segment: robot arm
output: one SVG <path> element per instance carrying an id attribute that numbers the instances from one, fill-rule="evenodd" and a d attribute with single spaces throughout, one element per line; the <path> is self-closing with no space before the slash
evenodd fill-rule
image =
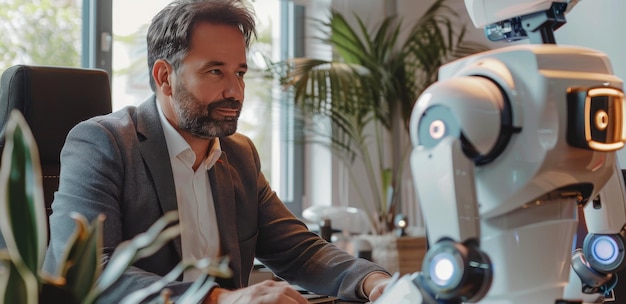
<path id="1" fill-rule="evenodd" d="M 424 201 L 433 202 L 422 206 L 427 218 L 426 222 L 432 221 L 434 225 L 428 225 L 428 236 L 431 241 L 437 241 L 446 236 L 459 241 L 479 237 L 479 225 L 474 176 L 474 157 L 487 154 L 496 143 L 499 133 L 500 115 L 504 103 L 501 92 L 490 80 L 480 77 L 462 77 L 433 85 L 418 99 L 411 123 L 411 130 L 416 130 L 412 139 L 415 149 L 411 156 L 411 164 L 414 174 L 415 187 Z"/>
<path id="2" fill-rule="evenodd" d="M 616 235 L 623 232 L 623 228 L 626 223 L 626 207 L 624 204 L 626 201 L 625 185 L 621 167 L 616 159 L 612 177 L 602 189 L 596 199 L 587 203 L 584 208 L 584 215 L 589 235 Z M 598 262 L 604 264 L 599 260 Z"/>
<path id="3" fill-rule="evenodd" d="M 576 248 L 572 257 L 570 279 L 564 293 L 565 298 L 580 298 L 590 303 L 602 303 L 607 298 L 617 282 L 616 272 L 624 268 L 626 263 L 625 254 L 626 232 L 624 226 L 626 222 L 626 197 L 624 180 L 619 162 L 616 161 L 613 174 L 611 178 L 593 201 L 589 201 L 584 207 L 584 222 L 587 231 L 581 248 Z"/>
<path id="4" fill-rule="evenodd" d="M 426 290 L 446 299 L 470 302 L 477 301 L 485 295 L 491 283 L 492 277 L 490 259 L 479 248 L 480 226 L 474 176 L 475 163 L 491 155 L 500 142 L 502 118 L 505 102 L 498 86 L 486 78 L 468 76 L 437 83 L 429 88 L 417 101 L 411 122 L 413 133 L 413 143 L 416 148 L 411 155 L 411 163 L 416 190 L 420 195 L 420 199 L 426 203 L 422 205 L 429 240 L 433 244 L 426 255 L 423 265 L 423 280 Z"/>
<path id="5" fill-rule="evenodd" d="M 387 293 L 382 303 L 400 303 L 405 296 L 397 291 L 411 294 L 412 303 L 430 303 L 436 299 L 445 303 L 477 302 L 487 293 L 492 281 L 491 260 L 479 248 L 480 226 L 474 176 L 475 163 L 488 158 L 501 141 L 502 110 L 506 108 L 502 93 L 497 85 L 485 77 L 468 76 L 437 83 L 428 88 L 417 101 L 411 120 L 412 140 L 415 147 L 411 156 L 411 162 L 416 189 L 420 196 L 423 213 L 431 246 L 424 259 L 422 271 L 396 283 L 396 291 Z"/>

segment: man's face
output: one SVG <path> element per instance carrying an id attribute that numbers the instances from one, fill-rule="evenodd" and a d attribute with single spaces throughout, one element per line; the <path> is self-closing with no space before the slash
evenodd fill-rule
<path id="1" fill-rule="evenodd" d="M 192 35 L 192 41 L 190 51 L 183 60 L 181 66 L 172 78 L 173 86 L 171 104 L 175 117 L 168 117 L 179 130 L 200 138 L 208 138 L 232 135 L 236 130 L 244 96 L 244 83 L 243 76 L 247 70 L 245 42 L 241 33 L 237 28 L 223 25 L 217 25 L 203 22 L 196 25 Z"/>
<path id="2" fill-rule="evenodd" d="M 188 132 L 195 136 L 202 138 L 208 138 L 226 136 L 233 134 L 237 128 L 237 124 L 241 109 L 241 102 L 231 98 L 211 102 L 207 105 L 190 93 L 182 82 L 178 82 L 173 94 L 173 98 L 178 101 L 175 105 L 176 113 L 178 117 L 178 128 Z"/>

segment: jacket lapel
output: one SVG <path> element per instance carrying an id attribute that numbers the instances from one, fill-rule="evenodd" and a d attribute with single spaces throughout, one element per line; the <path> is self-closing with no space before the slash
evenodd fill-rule
<path id="1" fill-rule="evenodd" d="M 221 243 L 221 254 L 229 256 L 231 262 L 230 266 L 234 273 L 237 286 L 242 286 L 241 277 L 241 261 L 236 222 L 237 218 L 234 191 L 234 187 L 229 169 L 227 157 L 224 151 L 220 158 L 208 173 L 214 199 L 214 203 Z"/>
<path id="2" fill-rule="evenodd" d="M 156 97 L 153 95 L 149 100 L 141 104 L 137 110 L 137 130 L 139 141 L 140 152 L 152 179 L 156 190 L 159 203 L 163 213 L 177 209 L 177 200 L 172 171 L 169 159 L 169 155 L 156 104 Z M 182 257 L 181 242 L 180 237 L 177 237 L 174 242 L 178 254 Z"/>

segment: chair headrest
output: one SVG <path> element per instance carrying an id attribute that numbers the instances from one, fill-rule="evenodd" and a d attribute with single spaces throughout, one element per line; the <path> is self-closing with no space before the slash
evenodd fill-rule
<path id="1" fill-rule="evenodd" d="M 106 114 L 112 111 L 110 82 L 107 72 L 103 70 L 65 67 L 15 65 L 6 70 L 0 79 L 0 130 L 3 130 L 12 109 L 19 109 L 23 114 L 31 129 L 37 143 L 42 163 L 58 163 L 60 151 L 65 141 L 66 136 L 70 129 L 79 122 L 98 115 Z M 4 145 L 3 131 L 0 135 L 0 152 Z"/>

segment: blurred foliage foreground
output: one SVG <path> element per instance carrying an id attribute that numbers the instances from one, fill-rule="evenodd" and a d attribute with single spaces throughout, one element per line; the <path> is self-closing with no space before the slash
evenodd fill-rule
<path id="1" fill-rule="evenodd" d="M 0 167 L 0 231 L 7 247 L 0 249 L 0 303 L 94 303 L 100 294 L 114 283 L 130 265 L 141 258 L 149 256 L 171 240 L 179 235 L 178 216 L 176 212 L 167 213 L 145 232 L 119 245 L 113 253 L 106 266 L 102 264 L 102 231 L 103 217 L 99 217 L 90 222 L 78 213 L 71 215 L 76 223 L 75 234 L 67 241 L 64 262 L 59 266 L 58 275 L 43 273 L 42 266 L 48 241 L 47 224 L 41 181 L 41 171 L 37 146 L 30 130 L 20 111 L 14 110 L 11 114 L 4 133 L 6 142 Z M 166 291 L 166 284 L 175 280 L 188 268 L 195 267 L 203 270 L 203 275 L 181 296 L 177 299 L 175 303 L 200 303 L 213 284 L 215 276 L 228 277 L 232 276 L 227 259 L 214 260 L 205 259 L 197 261 L 182 261 L 168 274 L 154 284 L 127 295 L 122 303 L 172 303 Z M 161 291 L 162 296 L 153 296 Z"/>

